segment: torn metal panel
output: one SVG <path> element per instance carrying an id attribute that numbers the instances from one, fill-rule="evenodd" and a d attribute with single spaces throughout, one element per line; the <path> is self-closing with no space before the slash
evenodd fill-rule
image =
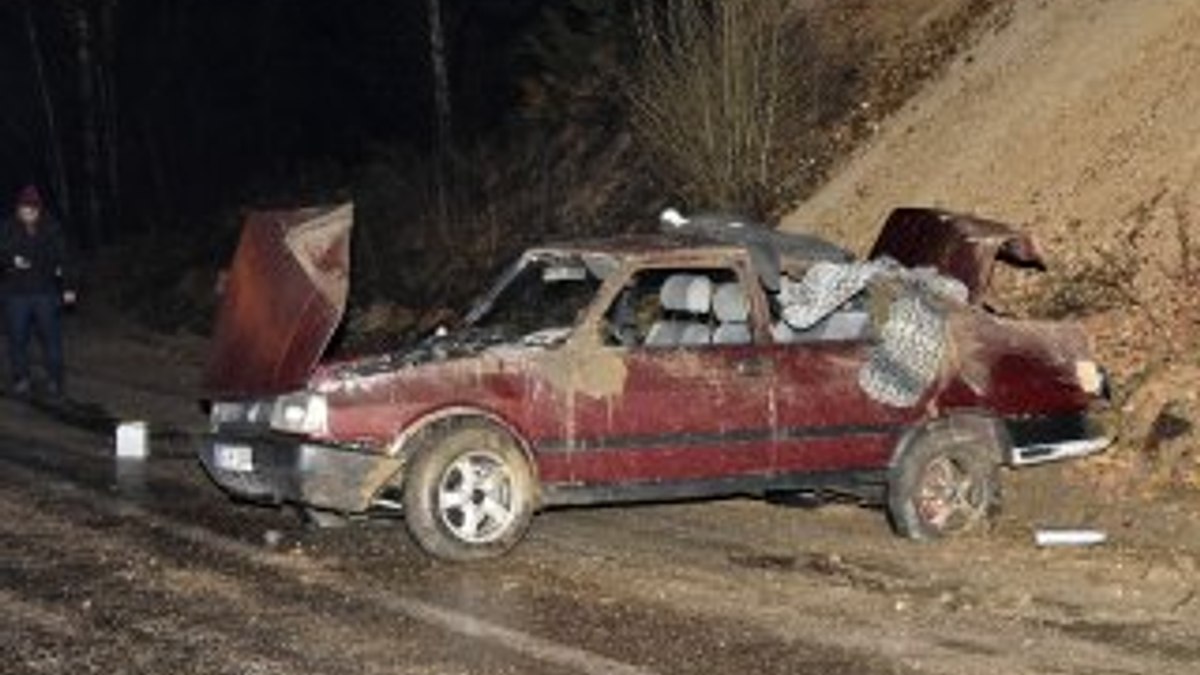
<path id="1" fill-rule="evenodd" d="M 822 262 L 811 266 L 800 283 L 784 277 L 778 298 L 784 321 L 792 328 L 803 332 L 811 330 L 870 286 L 875 286 L 874 298 L 886 304 L 886 314 L 877 329 L 878 339 L 859 373 L 858 383 L 874 400 L 897 407 L 915 406 L 938 379 L 946 349 L 946 317 L 955 304 L 966 303 L 968 292 L 958 280 L 942 276 L 930 268 L 906 269 L 887 257 L 864 262 L 845 264 Z"/>
<path id="2" fill-rule="evenodd" d="M 295 213 L 295 224 L 287 227 L 284 241 L 293 258 L 303 269 L 308 280 L 323 296 L 327 304 L 333 307 L 345 305 L 349 287 L 349 235 L 353 217 L 351 205 L 345 205 L 325 212 L 315 209 Z"/>
<path id="3" fill-rule="evenodd" d="M 1067 411 L 1086 407 L 1090 400 L 1101 393 L 1103 382 L 1093 382 L 1091 373 L 1081 372 L 1081 363 L 1094 365 L 1087 337 L 1079 325 L 1062 322 L 1011 320 L 980 312 L 953 314 L 949 327 L 954 352 L 951 367 L 954 383 L 943 396 L 944 405 L 955 407 L 985 407 L 1003 414 L 1016 414 L 1020 411 Z"/>
<path id="4" fill-rule="evenodd" d="M 868 258 L 890 257 L 904 266 L 912 268 L 930 266 L 966 285 L 972 303 L 980 303 L 988 291 L 996 259 L 1021 267 L 1044 269 L 1045 264 L 1032 239 L 1028 234 L 1000 222 L 928 208 L 898 208 L 890 214 Z"/>
<path id="5" fill-rule="evenodd" d="M 333 207 L 251 212 L 245 220 L 239 245 L 228 273 L 228 280 L 219 312 L 205 379 L 205 387 L 213 398 L 238 399 L 283 392 L 302 387 L 315 367 L 343 316 L 349 281 L 352 204 Z"/>
<path id="6" fill-rule="evenodd" d="M 801 233 L 781 232 L 767 225 L 743 217 L 725 214 L 699 214 L 689 217 L 684 217 L 673 209 L 667 209 L 660 217 L 661 229 L 665 234 L 698 240 L 742 246 L 764 246 L 781 256 L 810 260 L 824 260 L 838 262 L 845 262 L 853 259 L 853 255 L 844 248 L 815 235 Z"/>
<path id="7" fill-rule="evenodd" d="M 782 318 L 792 328 L 802 331 L 810 329 L 861 292 L 882 269 L 881 265 L 873 263 L 844 265 L 819 263 L 810 268 L 798 283 L 784 276 L 778 296 Z"/>
<path id="8" fill-rule="evenodd" d="M 915 406 L 936 381 L 941 371 L 947 346 L 945 313 L 928 298 L 919 294 L 905 294 L 890 305 L 887 319 L 882 326 L 879 343 L 872 349 L 868 360 L 859 372 L 858 383 L 872 398 L 886 404 L 898 407 Z"/>

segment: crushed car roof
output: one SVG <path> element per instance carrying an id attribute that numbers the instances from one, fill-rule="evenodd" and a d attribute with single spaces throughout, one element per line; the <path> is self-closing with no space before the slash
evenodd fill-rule
<path id="1" fill-rule="evenodd" d="M 746 247 L 698 240 L 688 241 L 677 237 L 655 234 L 635 234 L 603 238 L 576 240 L 549 243 L 531 248 L 530 253 L 606 254 L 618 258 L 629 259 L 677 253 L 684 251 L 723 253 L 742 251 Z"/>

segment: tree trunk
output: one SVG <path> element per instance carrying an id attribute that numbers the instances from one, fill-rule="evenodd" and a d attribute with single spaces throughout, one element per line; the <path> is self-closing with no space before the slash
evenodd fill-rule
<path id="1" fill-rule="evenodd" d="M 441 0 L 428 0 L 428 21 L 430 60 L 432 72 L 433 96 L 436 130 L 434 153 L 435 175 L 434 177 L 439 221 L 440 226 L 445 227 L 449 218 L 448 207 L 448 157 L 452 133 L 452 113 L 450 88 L 446 58 L 445 34 L 443 26 Z"/>
<path id="2" fill-rule="evenodd" d="M 103 242 L 101 202 L 99 189 L 100 179 L 101 153 L 97 122 L 100 117 L 100 108 L 96 91 L 96 69 L 91 18 L 85 5 L 76 4 L 72 9 L 76 41 L 76 51 L 78 75 L 78 92 L 81 109 L 82 173 L 84 196 L 84 207 L 83 216 L 85 229 L 89 244 L 96 245 Z"/>
<path id="3" fill-rule="evenodd" d="M 44 118 L 46 137 L 46 158 L 51 180 L 59 208 L 64 215 L 71 213 L 71 205 L 69 185 L 64 166 L 62 143 L 58 129 L 56 111 L 47 79 L 44 59 L 39 33 L 29 0 L 25 0 L 22 7 L 26 32 L 30 47 L 33 69 Z"/>
<path id="4" fill-rule="evenodd" d="M 117 22 L 115 17 L 120 0 L 105 0 L 101 5 L 100 28 L 101 55 L 97 62 L 97 74 L 101 120 L 101 138 L 100 149 L 105 161 L 105 190 L 109 205 L 108 214 L 114 217 L 114 222 L 120 222 L 118 209 L 121 202 L 120 141 L 120 120 L 115 78 L 116 68 Z"/>

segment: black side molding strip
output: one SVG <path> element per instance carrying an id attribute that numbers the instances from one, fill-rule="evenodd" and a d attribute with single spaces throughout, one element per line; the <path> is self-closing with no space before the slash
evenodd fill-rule
<path id="1" fill-rule="evenodd" d="M 708 433 L 687 433 L 569 440 L 565 439 L 551 439 L 535 441 L 533 445 L 539 453 L 554 453 L 575 451 L 620 449 L 641 450 L 667 449 L 683 446 L 711 445 L 716 446 L 766 441 L 774 439 L 793 440 L 821 439 L 848 436 L 863 436 L 900 434 L 908 428 L 903 425 L 894 424 L 880 425 L 864 425 L 819 426 L 783 428 L 774 430 L 767 428 Z"/>

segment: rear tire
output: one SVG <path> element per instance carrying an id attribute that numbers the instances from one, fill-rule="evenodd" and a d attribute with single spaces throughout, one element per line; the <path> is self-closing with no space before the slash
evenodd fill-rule
<path id="1" fill-rule="evenodd" d="M 419 546 L 431 555 L 445 560 L 461 562 L 497 557 L 509 551 L 527 532 L 535 504 L 534 481 L 530 465 L 520 446 L 510 434 L 492 424 L 474 420 L 454 422 L 436 431 L 416 454 L 405 473 L 403 492 L 405 518 L 408 529 Z"/>
<path id="2" fill-rule="evenodd" d="M 1000 502 L 1000 489 L 998 453 L 990 442 L 975 432 L 947 426 L 927 431 L 904 453 L 889 479 L 887 502 L 890 519 L 898 534 L 913 540 L 933 540 L 957 536 L 981 529 L 998 510 Z"/>

